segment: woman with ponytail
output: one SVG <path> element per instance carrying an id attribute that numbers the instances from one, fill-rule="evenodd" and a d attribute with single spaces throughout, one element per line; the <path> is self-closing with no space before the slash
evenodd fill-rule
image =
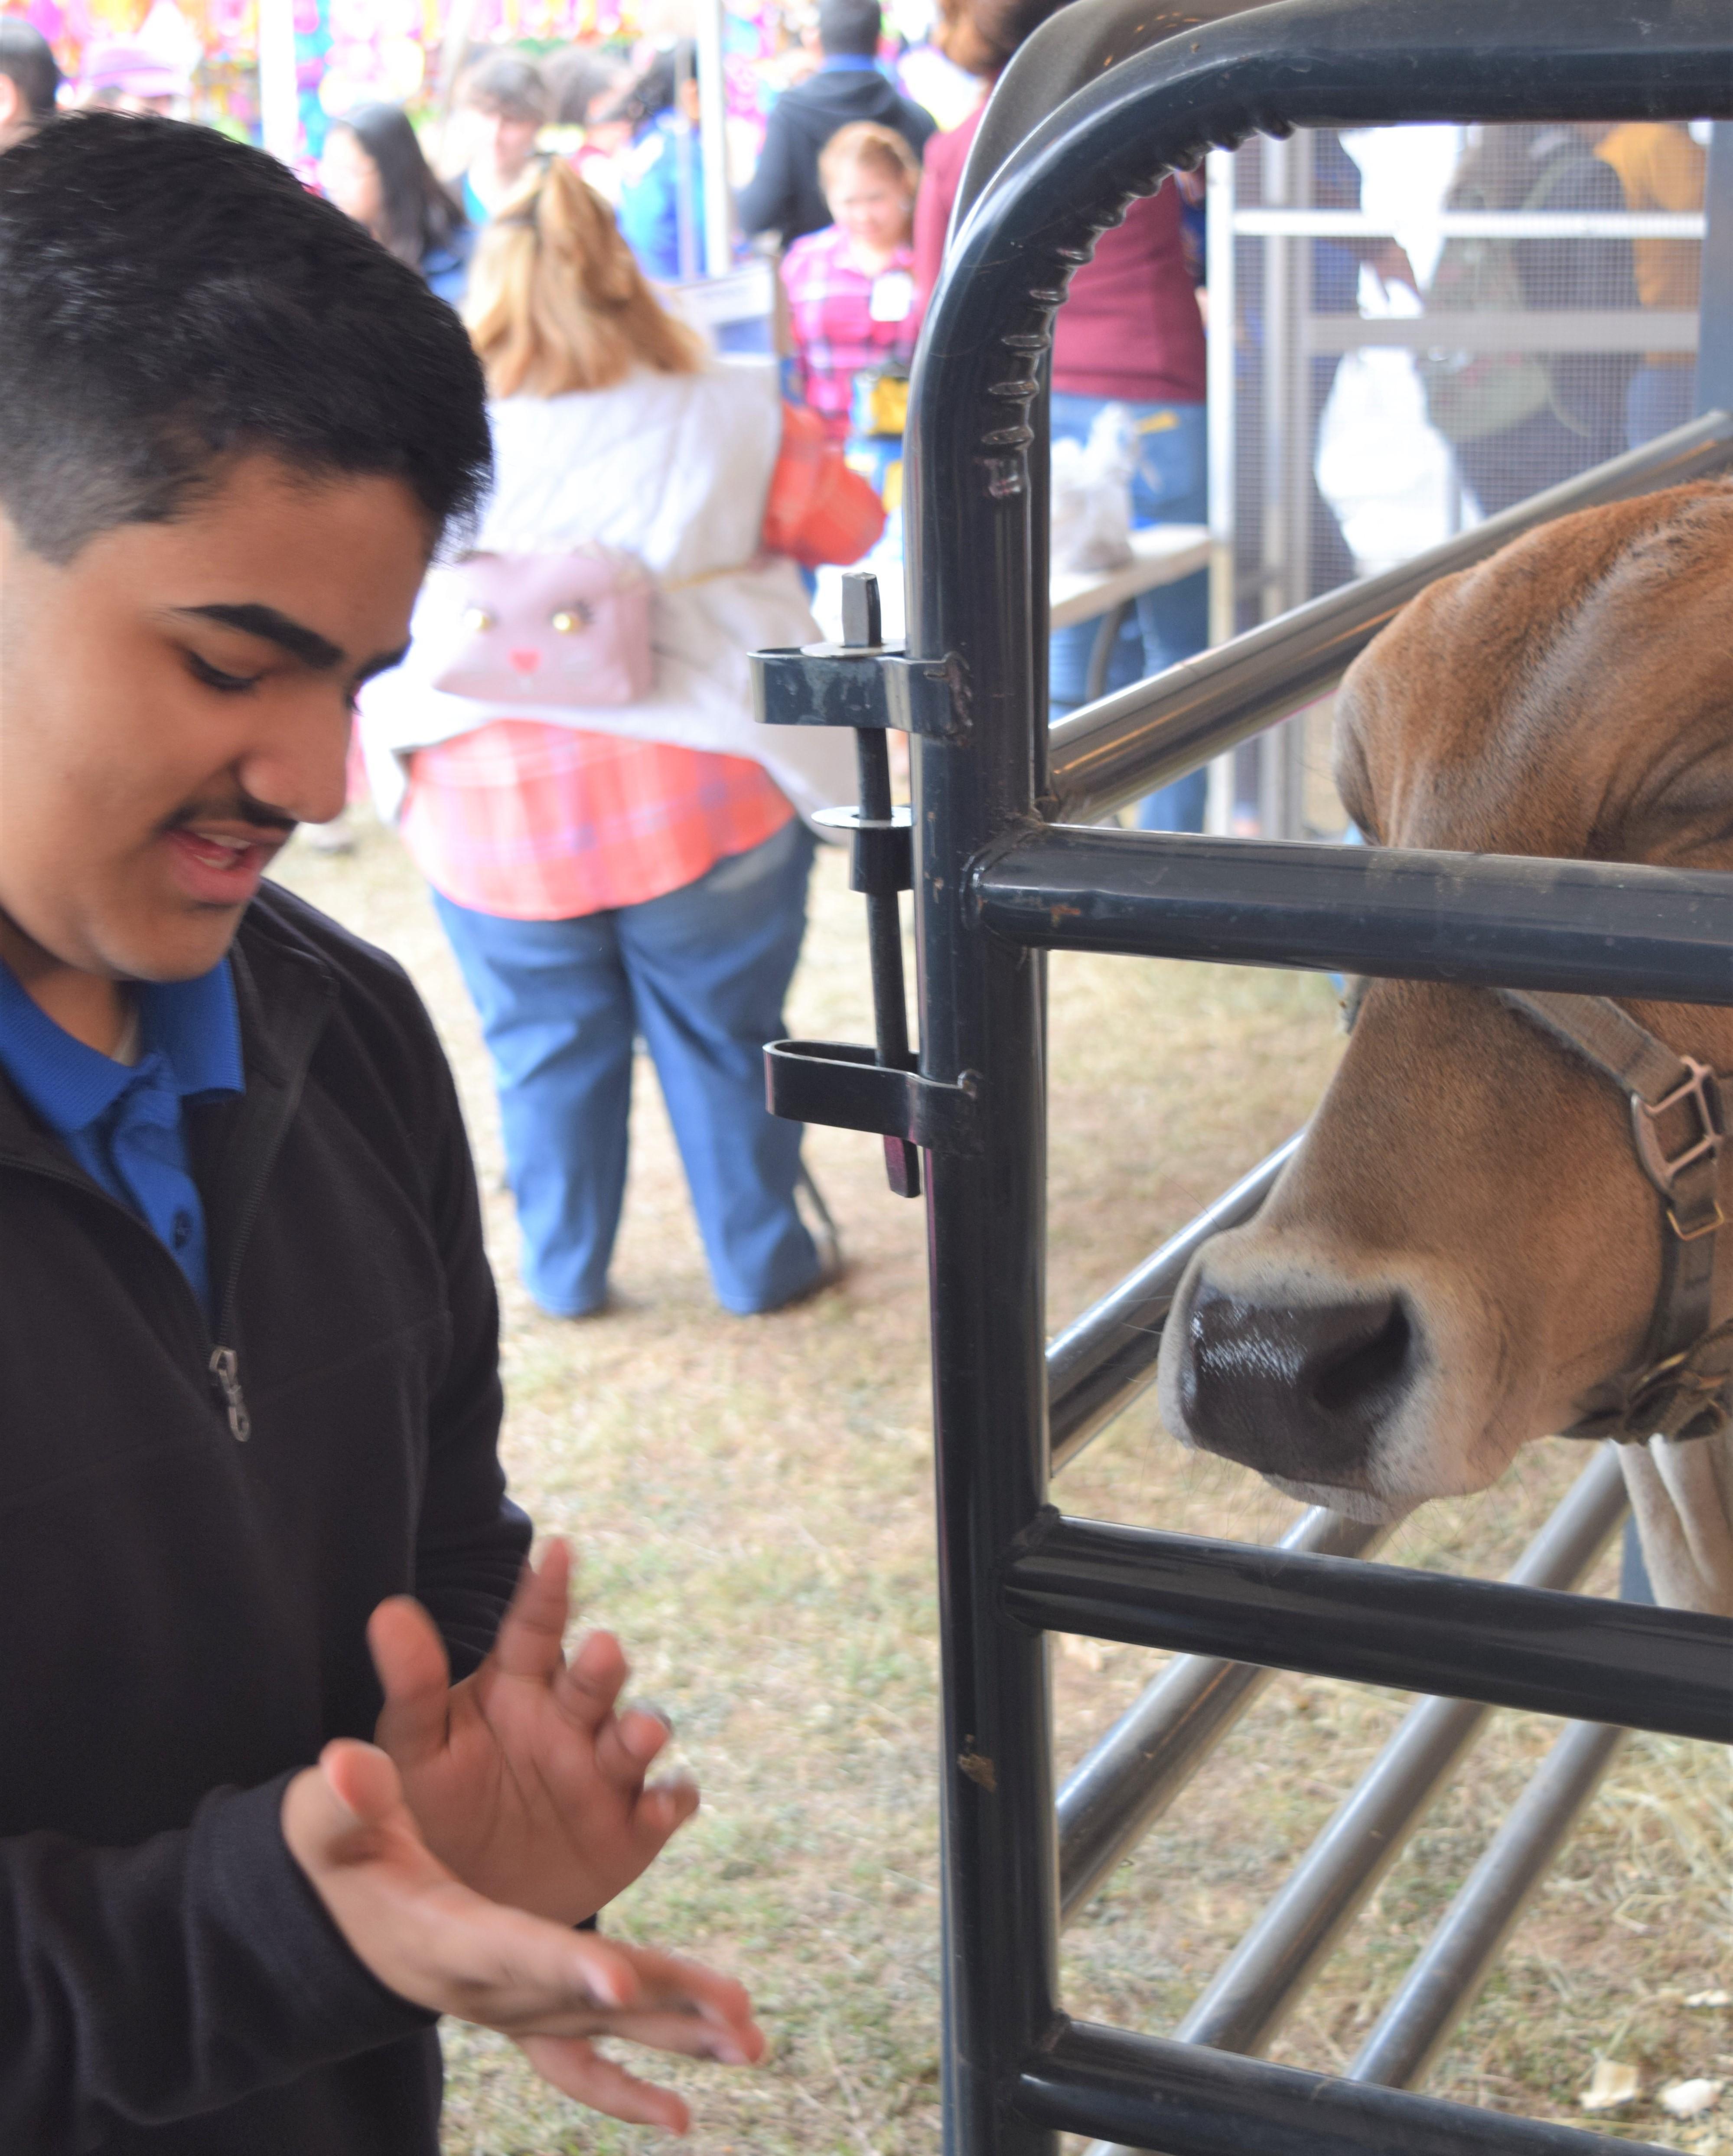
<path id="1" fill-rule="evenodd" d="M 556 1316 L 601 1312 L 624 1188 L 633 1041 L 641 1035 L 654 1059 L 682 1156 L 718 1300 L 743 1315 L 785 1306 L 834 1276 L 838 1256 L 821 1205 L 822 1250 L 796 1201 L 815 1202 L 800 1163 L 801 1131 L 765 1111 L 761 1050 L 783 1030 L 782 1004 L 800 949 L 813 841 L 802 814 L 852 796 L 852 744 L 823 729 L 764 729 L 752 722 L 748 651 L 818 640 L 795 564 L 859 559 L 883 526 L 876 497 L 822 442 L 808 414 L 783 413 L 771 362 L 712 360 L 697 336 L 661 308 L 599 196 L 556 160 L 504 207 L 478 244 L 464 316 L 490 387 L 496 485 L 469 557 L 433 570 L 418 606 L 410 659 L 365 692 L 361 731 L 377 791 L 424 874 L 480 1018 L 494 1066 L 530 1293 Z"/>

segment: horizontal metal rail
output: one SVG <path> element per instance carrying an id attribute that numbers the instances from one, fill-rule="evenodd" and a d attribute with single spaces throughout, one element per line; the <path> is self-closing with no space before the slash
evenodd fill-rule
<path id="1" fill-rule="evenodd" d="M 1178 2039 L 1236 2052 L 1259 2053 L 1271 2043 L 1343 1934 L 1390 1868 L 1453 1768 L 1482 1733 L 1490 1711 L 1478 1702 L 1432 1697 L 1415 1706 L 1186 2016 L 1176 2033 Z M 1587 1574 L 1625 1514 L 1628 1499 L 1613 1447 L 1602 1447 L 1511 1568 L 1507 1584 L 1569 1590 Z"/>
<path id="2" fill-rule="evenodd" d="M 1720 1742 L 1733 1735 L 1733 1622 L 1715 1617 L 1068 1517 L 1047 1509 L 1004 1567 L 1002 1599 L 1007 1614 L 1029 1626 L 1246 1661 L 1319 1675 Z"/>
<path id="3" fill-rule="evenodd" d="M 1425 220 L 1426 230 L 1439 238 L 1499 237 L 1511 239 L 1621 239 L 1659 238 L 1701 241 L 1707 223 L 1703 212 L 1656 212 L 1445 211 Z M 1234 209 L 1231 226 L 1237 237 L 1289 236 L 1340 239 L 1366 237 L 1390 238 L 1396 236 L 1391 220 L 1365 210 L 1251 206 Z"/>
<path id="4" fill-rule="evenodd" d="M 1413 598 L 1438 578 L 1485 559 L 1521 533 L 1566 514 L 1715 475 L 1733 465 L 1733 416 L 1719 411 L 1485 521 L 1387 572 L 1343 587 L 1177 666 L 1079 710 L 1050 731 L 1051 789 L 1055 819 L 1084 823 L 1180 776 L 1332 690 L 1356 656 Z"/>
<path id="5" fill-rule="evenodd" d="M 1166 2156 L 1459 2156 L 1470 2150 L 1500 2156 L 1631 2156 L 1634 2148 L 1659 2156 L 1652 2144 L 1613 2139 L 1573 2128 L 1505 2116 L 1366 2083 L 1336 2079 L 1180 2042 L 1063 2019 L 1024 2061 L 1012 2099 L 1022 2117 L 1052 2128 L 1093 2134 Z"/>
<path id="6" fill-rule="evenodd" d="M 1582 311 L 1484 312 L 1477 315 L 1365 317 L 1356 315 L 1313 315 L 1303 318 L 1299 328 L 1301 350 L 1314 353 L 1342 352 L 1370 348 L 1401 348 L 1425 352 L 1560 354 L 1695 351 L 1699 340 L 1699 316 L 1690 310 L 1660 310 L 1630 315 L 1613 324 L 1606 316 Z"/>
<path id="7" fill-rule="evenodd" d="M 1047 1352 L 1052 1469 L 1056 1473 L 1154 1379 L 1162 1327 L 1182 1277 L 1194 1253 L 1213 1236 L 1253 1218 L 1301 1140 L 1297 1133 L 1237 1183 L 1049 1342 Z"/>
<path id="8" fill-rule="evenodd" d="M 1207 1656 L 1184 1656 L 1166 1668 L 1071 1773 L 1057 1797 L 1062 1922 L 1067 1922 L 1187 1785 L 1275 1674 L 1270 1668 Z M 1341 1558 L 1366 1557 L 1387 1537 L 1389 1527 L 1312 1507 L 1291 1525 L 1274 1547 Z"/>
<path id="9" fill-rule="evenodd" d="M 1568 1726 L 1495 1835 L 1351 2067 L 1348 2080 L 1405 2088 L 1423 2081 L 1489 1974 L 1504 1943 L 1627 1738 L 1623 1729 L 1580 1722 Z"/>
<path id="10" fill-rule="evenodd" d="M 1038 825 L 975 869 L 974 891 L 982 924 L 1013 942 L 1039 947 L 1127 953 L 1710 1004 L 1733 1003 L 1733 875 L 1635 865 L 1198 837 L 1166 833 Z"/>

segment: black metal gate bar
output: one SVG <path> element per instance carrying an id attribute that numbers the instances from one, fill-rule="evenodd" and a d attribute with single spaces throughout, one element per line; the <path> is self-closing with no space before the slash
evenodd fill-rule
<path id="1" fill-rule="evenodd" d="M 1567 1726 L 1489 1845 L 1345 2076 L 1347 2080 L 1406 2089 L 1424 2080 L 1490 1974 L 1506 1938 L 1627 1739 L 1627 1731 L 1577 1722 Z M 1177 2033 L 1177 2041 L 1202 2043 L 1214 2041 L 1193 2032 L 1192 2023 L 1203 2020 L 1203 2001 Z M 1146 2156 L 1143 2151 L 1098 2141 L 1086 2156 Z M 1450 1707 L 1456 1703 L 1434 1701 L 1429 1707 Z"/>
<path id="2" fill-rule="evenodd" d="M 1059 1472 L 1153 1379 L 1162 1327 L 1185 1269 L 1197 1250 L 1213 1235 L 1248 1219 L 1255 1214 L 1301 1140 L 1298 1133 L 1248 1173 L 1049 1343 L 1046 1354 L 1053 1473 Z"/>
<path id="3" fill-rule="evenodd" d="M 1057 1798 L 1062 1923 L 1068 1922 L 1185 1787 L 1275 1673 L 1265 1666 L 1188 1654 L 1165 1669 L 1071 1772 Z M 1314 1507 L 1302 1513 L 1274 1547 L 1347 1558 L 1367 1555 L 1386 1538 L 1390 1528 Z"/>
<path id="4" fill-rule="evenodd" d="M 1042 825 L 1001 846 L 972 877 L 982 925 L 1003 938 L 1048 949 L 1075 949 L 1711 1004 L 1733 1002 L 1733 878 L 1719 873 L 1603 862 L 1202 837 L 1178 834 Z"/>
<path id="5" fill-rule="evenodd" d="M 1241 2053 L 1266 2050 L 1350 1923 L 1380 1882 L 1457 1763 L 1472 1748 L 1485 1726 L 1489 1710 L 1476 1702 L 1433 1697 L 1413 1707 L 1186 2015 L 1176 2034 L 1179 2040 Z M 1512 1584 L 1574 1589 L 1602 1553 L 1628 1510 L 1623 1477 L 1612 1448 L 1602 1446 L 1506 1577 Z"/>
<path id="6" fill-rule="evenodd" d="M 1332 2078 L 1193 2046 L 1078 2022 L 1060 2021 L 1025 2059 L 1017 2085 L 1016 2110 L 1046 2128 L 1084 2133 L 1168 2156 L 1453 2156 L 1479 2149 L 1505 2156 L 1661 2156 L 1654 2144 L 1613 2139 L 1573 2128 L 1495 2114 L 1436 2099 Z"/>
<path id="7" fill-rule="evenodd" d="M 1392 1861 L 1442 1776 L 1479 1732 L 1486 1710 L 1475 1704 L 1433 1699 L 1415 1709 L 1187 2017 L 1180 2036 L 1230 2048 L 1256 2049 Z M 1062 1925 L 1072 1917 L 1187 1784 L 1274 1673 L 1266 1666 L 1187 1654 L 1163 1671 L 1070 1774 L 1057 1800 Z M 1602 1446 L 1506 1576 L 1507 1584 L 1569 1589 L 1577 1587 L 1624 1517 L 1628 1503 L 1614 1448 Z M 1274 1547 L 1341 1558 L 1369 1556 L 1390 1530 L 1312 1507 L 1299 1517 Z"/>
<path id="8" fill-rule="evenodd" d="M 1084 823 L 1180 776 L 1332 690 L 1353 660 L 1406 603 L 1437 578 L 1484 560 L 1522 532 L 1566 514 L 1716 475 L 1733 465 L 1733 415 L 1720 410 L 1484 521 L 1389 571 L 1329 593 L 1192 659 L 1074 712 L 1052 729 L 1052 787 L 1058 820 Z"/>
<path id="9" fill-rule="evenodd" d="M 1733 109 L 1723 0 L 1590 0 L 1530 18 L 1498 0 L 1283 0 L 1125 60 L 1033 133 L 961 226 L 930 313 L 912 387 L 906 501 L 911 669 L 900 672 L 900 694 L 943 679 L 946 708 L 919 716 L 914 769 L 923 1086 L 966 1089 L 970 1152 L 933 1151 L 929 1183 L 943 1707 L 946 2137 L 952 2156 L 1051 2156 L 1063 2127 L 1187 2150 L 1584 2148 L 1586 2138 L 1171 2044 L 1074 2028 L 1056 2010 L 1056 1880 L 1044 1640 L 1013 1611 L 1007 1557 L 1027 1591 L 1048 1476 L 1043 1291 L 1044 1129 L 1042 957 L 991 930 L 966 884 L 972 865 L 1023 839 L 1052 794 L 1039 665 L 1046 624 L 1030 459 L 1045 447 L 1041 363 L 1067 275 L 1127 199 L 1206 146 L 1264 128 L 1433 120 L 1682 118 Z M 1387 1638 L 1426 1640 L 1429 1676 L 1463 1662 L 1427 1621 L 1427 1597 L 1463 1588 L 1402 1576 L 1405 1600 L 1382 1614 Z M 1703 1661 L 1717 1629 L 1666 1614 L 1648 1632 L 1648 1663 Z M 1074 1563 L 1050 1563 L 1020 1613 L 1038 1623 L 1077 1624 Z M 1471 1582 L 1457 1619 L 1489 1609 L 1530 1620 L 1546 1598 Z M 1105 1530 L 1065 1524 L 1049 1532 L 1049 1560 L 1098 1555 Z M 1572 1693 L 1587 1676 L 1564 1642 L 1549 1643 L 1548 1693 Z M 1633 1650 L 1617 1707 L 1598 1692 L 1585 1711 L 1623 1716 L 1642 1636 L 1607 1635 L 1607 1651 Z M 1247 1660 L 1222 1595 L 1202 1645 Z M 1147 1620 L 1147 1570 L 1131 1564 L 1113 1583 Z M 1280 1563 L 1370 1579 L 1385 1568 L 1294 1556 Z M 1355 1627 L 1331 1589 L 1310 1611 L 1346 1638 Z M 1257 1651 L 1289 1665 L 1303 1626 Z M 1684 1686 L 1707 1721 L 1706 1684 Z M 1381 1680 L 1414 1685 L 1412 1663 Z"/>
<path id="10" fill-rule="evenodd" d="M 1404 2088 L 1424 2080 L 1489 1975 L 1506 1938 L 1627 1738 L 1623 1729 L 1581 1722 L 1568 1725 L 1473 1871 L 1346 2074 L 1347 2079 Z"/>
<path id="11" fill-rule="evenodd" d="M 1023 1625 L 1148 1646 L 1209 1653 L 1329 1676 L 1718 1742 L 1733 1738 L 1733 1626 L 1716 1617 L 1064 1517 L 1045 1507 L 1002 1567 L 1002 1609 Z"/>

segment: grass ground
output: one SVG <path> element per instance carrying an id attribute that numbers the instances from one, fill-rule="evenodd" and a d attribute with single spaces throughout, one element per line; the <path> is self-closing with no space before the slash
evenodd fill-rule
<path id="1" fill-rule="evenodd" d="M 459 1072 L 487 1197 L 490 1238 L 505 1297 L 508 1464 L 519 1496 L 582 1550 L 586 1615 L 618 1628 L 636 1661 L 636 1688 L 674 1717 L 681 1760 L 703 1783 L 705 1809 L 663 1861 L 608 1914 L 611 1928 L 696 1951 L 748 1979 L 774 2048 L 758 2072 L 671 2070 L 693 2101 L 699 2156 L 925 2156 L 938 2148 L 934 1632 L 923 1231 L 920 1208 L 889 1197 L 871 1139 L 814 1131 L 808 1151 L 854 1260 L 843 1288 L 773 1319 L 736 1320 L 715 1309 L 654 1075 L 640 1065 L 616 1313 L 576 1326 L 541 1317 L 517 1287 L 494 1105 L 474 1024 L 418 880 L 393 841 L 371 826 L 348 858 L 290 852 L 285 879 L 406 963 L 429 1001 Z M 1733 2074 L 1729 2014 L 1684 2003 L 1726 1984 L 1729 1789 L 1725 1757 L 1701 1747 L 1638 1738 L 1623 1754 L 1432 2080 L 1437 2092 L 1545 2117 L 1571 2118 L 1599 2056 L 1637 2066 L 1644 2095 L 1601 2128 L 1713 2156 L 1733 2156 L 1733 2097 L 1689 2125 L 1669 2121 L 1654 2098 L 1670 2080 Z M 1074 957 L 1053 965 L 1051 1322 L 1064 1322 L 1297 1125 L 1338 1052 L 1330 989 L 1308 977 Z M 1403 1698 L 1312 1680 L 1280 1677 L 1066 1936 L 1066 1999 L 1074 2011 L 1158 2031 L 1172 2028 L 1400 1717 Z M 1535 1718 L 1500 1715 L 1287 2028 L 1272 2056 L 1326 2071 L 1343 2066 L 1553 1733 Z M 1065 1506 L 1095 1516 L 1258 1539 L 1279 1533 L 1292 1508 L 1245 1473 L 1178 1451 L 1146 1398 L 1069 1471 Z M 449 2025 L 446 2156 L 627 2156 L 655 2138 L 599 2121 L 544 2091 L 504 2042 Z M 1386 1553 L 1397 1561 L 1492 1575 L 1508 1563 L 1582 1463 L 1577 1447 L 1533 1447 L 1490 1496 L 1429 1507 Z M 833 854 L 822 861 L 791 1023 L 806 1036 L 869 1039 L 860 910 Z M 1159 1656 L 1069 1639 L 1053 1656 L 1062 1769 L 1148 1681 Z"/>

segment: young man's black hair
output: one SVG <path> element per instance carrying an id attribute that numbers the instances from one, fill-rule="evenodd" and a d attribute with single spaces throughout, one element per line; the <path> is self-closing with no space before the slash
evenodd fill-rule
<path id="1" fill-rule="evenodd" d="M 0 127 L 0 149 L 8 146 L 12 129 L 39 126 L 54 116 L 61 73 L 49 43 L 36 28 L 13 15 L 0 16 L 0 74 L 17 88 L 21 110 L 13 116 L 10 127 Z"/>
<path id="2" fill-rule="evenodd" d="M 472 513 L 487 480 L 490 457 L 480 372 L 460 323 L 417 275 L 274 160 L 211 131 L 148 116 L 96 112 L 70 116 L 5 152 L 0 172 L 0 503 L 24 542 L 47 559 L 65 562 L 95 533 L 129 522 L 167 521 L 235 454 L 264 449 L 300 473 L 376 474 L 402 480 L 424 509 L 433 536 Z"/>

